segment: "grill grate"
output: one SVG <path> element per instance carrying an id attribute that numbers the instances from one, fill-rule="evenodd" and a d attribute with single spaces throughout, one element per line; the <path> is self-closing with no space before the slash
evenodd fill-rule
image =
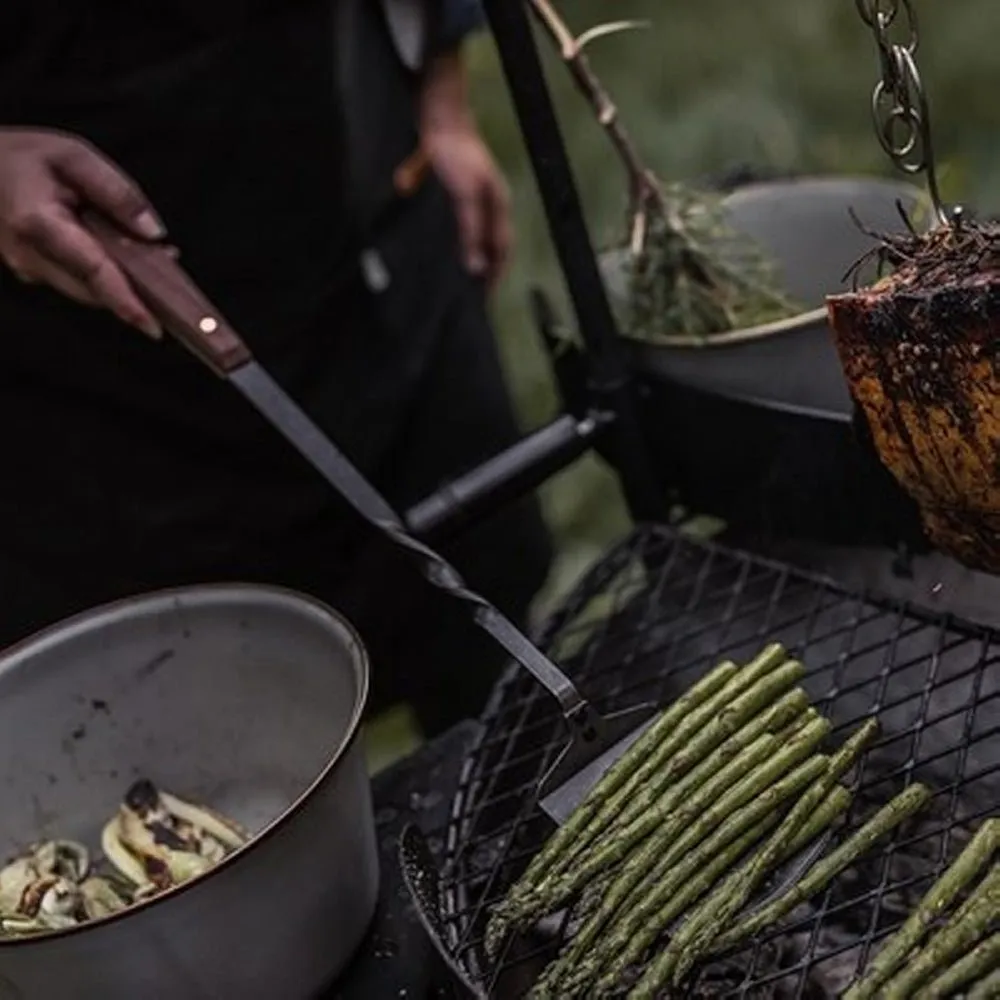
<path id="1" fill-rule="evenodd" d="M 692 995 L 720 997 L 822 997 L 834 995 L 848 983 L 878 941 L 892 931 L 957 853 L 980 818 L 1000 809 L 1000 689 L 995 664 L 1000 654 L 1000 634 L 947 616 L 850 593 L 829 581 L 756 557 L 689 540 L 661 526 L 637 529 L 592 570 L 543 629 L 540 644 L 569 672 L 602 712 L 647 700 L 670 701 L 722 658 L 745 663 L 769 640 L 779 640 L 809 668 L 804 685 L 841 738 L 868 715 L 877 713 L 883 733 L 858 766 L 856 799 L 843 824 L 851 830 L 911 781 L 923 781 L 936 792 L 930 807 L 834 882 L 828 890 L 735 955 L 701 971 Z M 561 719 L 550 697 L 523 672 L 512 667 L 501 680 L 484 714 L 482 735 L 466 762 L 448 828 L 442 902 L 450 949 L 490 997 L 521 997 L 565 937 L 567 920 L 547 922 L 534 935 L 511 942 L 497 963 L 489 963 L 481 943 L 488 914 L 542 844 L 550 828 L 537 807 L 535 785 L 566 740 Z"/>

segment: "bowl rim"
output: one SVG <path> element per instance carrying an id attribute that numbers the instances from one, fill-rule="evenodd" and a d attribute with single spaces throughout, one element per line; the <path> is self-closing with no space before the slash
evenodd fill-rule
<path id="1" fill-rule="evenodd" d="M 0 651 L 0 673 L 12 662 L 41 648 L 52 647 L 71 637 L 90 631 L 127 609 L 139 612 L 176 611 L 186 599 L 194 597 L 262 597 L 306 613 L 316 621 L 321 621 L 342 639 L 349 652 L 357 683 L 355 702 L 343 734 L 329 759 L 301 793 L 277 815 L 239 847 L 205 872 L 150 898 L 129 905 L 122 910 L 69 927 L 42 931 L 19 937 L 0 937 L 0 949 L 44 945 L 55 940 L 101 930 L 124 919 L 165 903 L 211 879 L 216 873 L 243 862 L 257 845 L 279 833 L 308 803 L 319 788 L 327 782 L 358 739 L 364 711 L 369 697 L 371 666 L 370 657 L 357 630 L 342 614 L 320 599 L 291 588 L 267 584 L 232 582 L 220 582 L 159 589 L 105 603 L 66 618 L 44 628 Z"/>
<path id="2" fill-rule="evenodd" d="M 826 303 L 777 320 L 703 337 L 675 335 L 654 341 L 646 341 L 621 334 L 622 338 L 654 351 L 659 348 L 712 349 L 738 345 L 780 335 L 799 332 L 806 327 L 829 320 Z M 723 195 L 721 204 L 728 205 L 781 189 L 810 187 L 828 189 L 861 185 L 895 190 L 901 194 L 907 190 L 918 198 L 922 192 L 917 186 L 905 180 L 877 175 L 851 174 L 805 174 L 800 176 L 757 181 L 739 187 Z M 603 255 L 619 251 L 627 251 L 626 247 L 606 248 Z"/>

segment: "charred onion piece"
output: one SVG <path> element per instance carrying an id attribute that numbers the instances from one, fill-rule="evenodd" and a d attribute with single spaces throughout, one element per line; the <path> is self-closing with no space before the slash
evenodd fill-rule
<path id="1" fill-rule="evenodd" d="M 237 825 L 202 807 L 193 805 L 172 795 L 160 792 L 152 782 L 144 779 L 135 783 L 127 792 L 117 814 L 103 829 L 102 844 L 109 862 L 145 896 L 182 883 L 207 872 L 230 852 L 246 842 L 248 836 Z"/>
<path id="2" fill-rule="evenodd" d="M 89 871 L 89 854 L 82 845 L 69 841 L 48 841 L 34 845 L 0 869 L 0 917 L 23 917 L 41 920 L 44 929 L 63 925 L 79 909 L 78 883 L 85 879 Z"/>
<path id="3" fill-rule="evenodd" d="M 828 298 L 828 312 L 840 357 L 851 392 L 863 412 L 880 459 L 919 507 L 925 528 L 936 546 L 971 567 L 1000 573 L 1000 368 L 997 364 L 997 345 L 1000 340 L 1000 225 L 968 222 L 956 227 L 942 226 L 925 235 L 876 236 L 896 271 L 870 289 Z"/>

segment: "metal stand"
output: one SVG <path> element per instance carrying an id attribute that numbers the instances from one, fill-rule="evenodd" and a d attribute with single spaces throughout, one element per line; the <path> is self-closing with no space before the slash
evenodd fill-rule
<path id="1" fill-rule="evenodd" d="M 523 0 L 483 0 L 529 155 L 585 349 L 571 367 L 582 367 L 582 377 L 567 378 L 567 365 L 554 360 L 555 373 L 574 417 L 564 416 L 427 497 L 405 514 L 406 524 L 415 535 L 435 537 L 464 528 L 485 517 L 515 497 L 536 487 L 600 441 L 618 474 L 632 517 L 638 521 L 662 520 L 667 503 L 655 474 L 637 412 L 636 388 L 606 294 L 573 175 Z M 536 292 L 532 303 L 543 339 L 552 320 L 542 294 Z"/>
<path id="2" fill-rule="evenodd" d="M 609 450 L 622 482 L 623 489 L 633 517 L 638 520 L 662 519 L 666 505 L 650 461 L 637 412 L 635 388 L 599 271 L 573 175 L 525 6 L 521 0 L 482 0 L 490 24 L 531 162 L 588 360 L 590 388 L 594 405 L 616 417 L 609 429 Z"/>

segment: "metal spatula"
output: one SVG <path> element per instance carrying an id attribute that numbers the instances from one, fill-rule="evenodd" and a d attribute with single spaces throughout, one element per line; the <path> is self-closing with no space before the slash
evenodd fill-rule
<path id="1" fill-rule="evenodd" d="M 246 344 L 183 270 L 167 246 L 137 242 L 102 217 L 89 215 L 84 222 L 130 279 L 135 289 L 167 331 L 219 376 L 226 379 L 287 439 L 363 518 L 415 561 L 427 581 L 468 606 L 472 619 L 524 667 L 556 698 L 571 734 L 569 743 L 540 781 L 539 793 L 543 810 L 561 824 L 601 776 L 631 746 L 651 720 L 656 708 L 648 704 L 606 716 L 599 714 L 570 681 L 528 638 L 483 597 L 467 588 L 459 573 L 435 551 L 409 534 L 401 518 L 356 469 L 323 432 L 255 360 Z"/>

